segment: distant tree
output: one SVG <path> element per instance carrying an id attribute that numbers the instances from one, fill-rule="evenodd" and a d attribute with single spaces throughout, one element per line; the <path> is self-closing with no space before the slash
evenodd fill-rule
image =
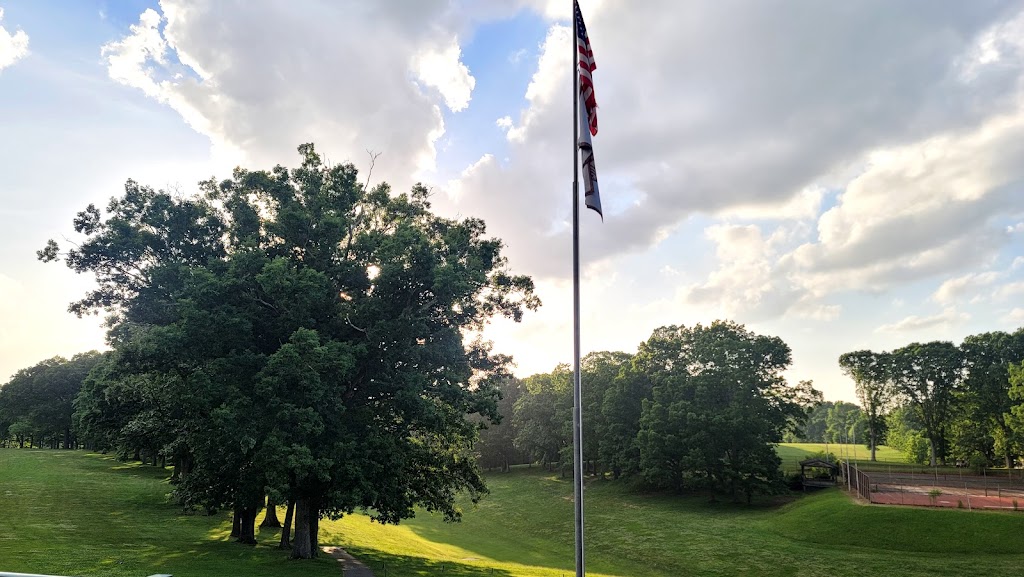
<path id="1" fill-rule="evenodd" d="M 510 377 L 500 381 L 497 386 L 501 396 L 497 406 L 501 422 L 487 424 L 485 419 L 478 419 L 482 428 L 475 446 L 479 464 L 486 468 L 499 468 L 503 471 L 508 471 L 511 465 L 528 462 L 526 456 L 515 445 L 517 431 L 513 418 L 515 404 L 525 395 L 525 387 L 521 380 Z"/>
<path id="2" fill-rule="evenodd" d="M 673 326 L 659 328 L 641 348 L 638 358 L 650 351 L 649 375 L 652 381 L 652 399 L 643 403 L 638 439 L 643 475 L 652 484 L 678 490 L 689 487 L 708 491 L 713 497 L 717 491 L 741 492 L 750 499 L 753 494 L 771 490 L 778 480 L 780 463 L 773 444 L 780 441 L 790 419 L 800 416 L 812 402 L 813 394 L 804 387 L 788 387 L 781 373 L 791 364 L 790 349 L 780 338 L 757 335 L 734 323 L 718 321 L 707 327 L 698 324 L 692 328 Z"/>
<path id="3" fill-rule="evenodd" d="M 572 372 L 568 365 L 562 364 L 550 373 L 532 375 L 523 380 L 525 391 L 522 397 L 516 402 L 513 419 L 516 430 L 515 446 L 526 453 L 533 460 L 546 467 L 555 464 L 564 464 L 565 459 L 571 459 L 572 436 L 571 427 L 572 401 Z"/>
<path id="4" fill-rule="evenodd" d="M 95 351 L 76 355 L 69 360 L 61 357 L 54 357 L 18 372 L 0 390 L 0 420 L 12 424 L 21 422 L 18 429 L 21 438 L 28 432 L 38 441 L 55 448 L 62 447 L 67 449 L 74 448 L 77 444 L 72 425 L 74 408 L 73 403 L 86 377 L 101 358 L 101 354 Z"/>
<path id="5" fill-rule="evenodd" d="M 915 410 L 929 442 L 929 461 L 932 467 L 945 458 L 945 434 L 949 420 L 951 403 L 956 390 L 960 387 L 964 377 L 964 363 L 960 350 L 950 342 L 935 341 L 923 344 L 913 343 L 892 352 L 893 362 L 893 379 L 898 392 Z"/>
<path id="6" fill-rule="evenodd" d="M 891 378 L 891 356 L 887 353 L 878 353 L 867 350 L 862 350 L 843 354 L 839 358 L 839 364 L 845 374 L 854 381 L 856 394 L 867 423 L 869 438 L 866 440 L 870 449 L 870 461 L 876 461 L 876 449 L 881 439 L 885 423 L 884 416 L 895 395 L 895 390 Z"/>
<path id="7" fill-rule="evenodd" d="M 889 412 L 886 417 L 886 423 L 885 444 L 891 448 L 901 451 L 908 462 L 915 463 L 927 463 L 929 458 L 929 442 L 923 431 L 923 426 L 920 421 L 916 409 L 911 406 L 898 406 Z"/>
<path id="8" fill-rule="evenodd" d="M 818 443 L 822 443 L 826 442 L 827 417 L 835 403 L 828 401 L 824 401 L 815 405 L 809 410 L 799 434 L 800 440 L 805 442 Z"/>

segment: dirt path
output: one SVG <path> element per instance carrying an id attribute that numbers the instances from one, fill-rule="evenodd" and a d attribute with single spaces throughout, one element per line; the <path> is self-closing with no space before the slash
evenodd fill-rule
<path id="1" fill-rule="evenodd" d="M 333 546 L 326 546 L 322 548 L 325 553 L 338 560 L 342 568 L 342 573 L 344 577 L 374 577 L 374 573 L 369 568 L 349 554 L 342 548 Z"/>

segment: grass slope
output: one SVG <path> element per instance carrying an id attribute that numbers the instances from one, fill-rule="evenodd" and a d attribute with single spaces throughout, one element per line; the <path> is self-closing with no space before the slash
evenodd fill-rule
<path id="1" fill-rule="evenodd" d="M 230 521 L 226 516 L 182 515 L 179 508 L 167 503 L 166 494 L 171 490 L 166 481 L 169 472 L 160 468 L 120 463 L 104 456 L 67 451 L 0 449 L 0 512 L 4 517 L 4 528 L 0 533 L 0 571 L 71 575 L 101 575 L 115 577 L 142 577 L 160 572 L 192 577 L 261 576 L 338 576 L 337 562 L 323 558 L 311 563 L 290 562 L 286 554 L 275 548 L 280 532 L 262 535 L 267 542 L 252 548 L 229 541 Z"/>
<path id="2" fill-rule="evenodd" d="M 904 576 L 984 574 L 988 577 L 1016 575 L 1024 564 L 1024 547 L 1016 537 L 1024 532 L 1024 514 L 971 512 L 858 505 L 834 489 L 802 498 L 761 503 L 752 507 L 727 503 L 708 503 L 705 498 L 636 494 L 622 483 L 595 480 L 586 487 L 588 575 L 673 577 L 690 575 L 845 576 L 883 575 Z M 102 456 L 50 451 L 0 450 L 0 488 L 9 529 L 0 533 L 0 570 L 89 575 L 142 576 L 162 572 L 183 576 L 227 575 L 338 575 L 334 561 L 294 562 L 273 547 L 277 532 L 264 536 L 268 544 L 249 548 L 228 541 L 226 517 L 184 516 L 166 502 L 166 470 L 117 463 Z M 380 526 L 360 514 L 321 524 L 322 542 L 341 545 L 371 564 L 379 576 L 402 577 L 437 575 L 468 577 L 551 577 L 573 574 L 571 482 L 535 468 L 488 476 L 492 493 L 477 507 L 468 504 L 462 524 L 448 525 L 426 512 L 399 526 Z M 818 449 L 797 445 L 784 450 L 811 452 Z"/>
<path id="3" fill-rule="evenodd" d="M 857 505 L 839 491 L 825 491 L 785 504 L 768 501 L 752 507 L 727 503 L 708 503 L 706 498 L 635 494 L 620 482 L 592 482 L 588 485 L 586 506 L 588 574 L 630 576 L 737 575 L 892 575 L 896 576 L 957 575 L 981 572 L 988 577 L 1017 574 L 1024 561 L 1024 546 L 1016 538 L 1024 529 L 1024 515 Z M 360 514 L 322 525 L 331 539 L 379 568 L 385 563 L 389 575 L 400 577 L 438 575 L 443 565 L 445 575 L 500 575 L 522 577 L 571 575 L 573 570 L 571 482 L 536 469 L 520 469 L 507 474 L 492 474 L 487 481 L 493 492 L 475 509 L 469 504 L 462 524 L 446 525 L 438 517 L 423 513 L 397 527 L 381 527 Z M 795 462 L 825 447 L 792 443 L 780 448 L 780 455 Z M 881 462 L 898 462 L 903 456 L 892 450 L 878 452 Z"/>

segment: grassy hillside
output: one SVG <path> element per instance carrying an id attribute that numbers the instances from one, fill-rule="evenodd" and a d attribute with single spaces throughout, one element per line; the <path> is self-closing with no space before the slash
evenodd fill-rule
<path id="1" fill-rule="evenodd" d="M 595 482 L 588 485 L 586 506 L 588 574 L 632 576 L 730 575 L 923 575 L 961 575 L 980 572 L 987 576 L 1016 575 L 1024 560 L 1024 547 L 1016 537 L 1024 528 L 1024 514 L 981 513 L 952 510 L 933 510 L 857 505 L 834 489 L 782 504 L 777 501 L 751 506 L 707 502 L 706 498 L 632 494 L 616 482 Z M 459 525 L 447 526 L 438 518 L 425 514 L 396 528 L 373 525 L 360 515 L 327 524 L 334 539 L 363 557 L 386 563 L 397 575 L 434 575 L 442 562 L 448 574 L 487 575 L 473 567 L 496 567 L 504 575 L 522 576 L 567 575 L 572 573 L 572 530 L 571 483 L 533 469 L 490 476 L 493 493 Z"/>
<path id="2" fill-rule="evenodd" d="M 336 562 L 324 558 L 309 564 L 294 563 L 273 546 L 277 542 L 264 536 L 268 543 L 252 547 L 229 542 L 230 522 L 226 516 L 181 515 L 180 509 L 166 502 L 168 470 L 118 462 L 108 457 L 71 451 L 0 449 L 0 512 L 5 520 L 0 535 L 0 571 L 71 575 L 101 575 L 115 577 L 143 577 L 161 572 L 187 577 L 263 576 L 267 577 L 338 576 Z"/>
<path id="3" fill-rule="evenodd" d="M 586 487 L 588 574 L 612 576 L 759 575 L 777 576 L 828 575 L 1016 575 L 1024 564 L 1024 547 L 1016 536 L 1024 533 L 1024 514 L 972 512 L 857 505 L 834 489 L 805 497 L 763 502 L 751 507 L 693 497 L 636 494 L 618 482 L 594 481 Z M 184 516 L 166 502 L 166 472 L 155 468 L 121 464 L 101 456 L 55 451 L 0 450 L 0 494 L 8 522 L 0 537 L 0 571 L 142 577 L 159 571 L 182 576 L 283 575 L 338 575 L 334 561 L 295 562 L 274 548 L 277 532 L 261 536 L 268 543 L 249 548 L 227 541 L 227 517 Z M 534 468 L 489 476 L 492 493 L 477 507 L 467 504 L 463 523 L 450 526 L 426 512 L 398 527 L 380 526 L 359 515 L 322 523 L 322 541 L 342 545 L 371 564 L 380 576 L 401 577 L 436 575 L 456 576 L 551 577 L 572 574 L 572 482 Z M 784 451 L 817 451 L 815 447 L 789 446 Z"/>

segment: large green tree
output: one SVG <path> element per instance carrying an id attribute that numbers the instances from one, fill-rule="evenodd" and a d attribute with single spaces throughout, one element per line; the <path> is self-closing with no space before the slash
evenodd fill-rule
<path id="1" fill-rule="evenodd" d="M 177 489 L 183 501 L 212 508 L 232 507 L 241 520 L 240 539 L 251 538 L 251 523 L 266 494 L 295 502 L 294 557 L 316 555 L 318 519 L 367 508 L 378 521 L 397 522 L 412 515 L 417 504 L 458 519 L 455 494 L 464 490 L 478 496 L 485 488 L 470 453 L 477 426 L 467 415 L 496 418 L 496 379 L 507 377 L 508 357 L 494 354 L 486 341 L 465 341 L 466 331 L 478 331 L 496 314 L 519 320 L 524 311 L 538 307 L 530 278 L 509 274 L 500 240 L 486 238 L 482 220 L 449 220 L 431 213 L 428 190 L 417 185 L 410 194 L 393 194 L 385 184 L 368 189 L 351 164 L 327 166 L 311 145 L 302 145 L 300 167 L 257 171 L 236 169 L 231 179 L 201 183 L 203 198 L 182 198 L 128 181 L 123 197 L 113 199 L 104 214 L 92 204 L 75 219 L 75 229 L 86 238 L 65 256 L 70 268 L 95 275 L 98 287 L 70 307 L 77 314 L 105 310 L 111 328 L 109 338 L 117 353 L 117 379 L 140 378 L 157 398 L 177 403 L 166 449 L 190 464 Z M 59 258 L 59 247 L 52 241 L 39 254 L 44 261 Z"/>
<path id="2" fill-rule="evenodd" d="M 651 398 L 652 390 L 651 380 L 646 372 L 650 357 L 638 354 L 621 367 L 620 371 L 605 393 L 601 409 L 603 420 L 600 451 L 602 461 L 615 478 L 625 475 L 632 475 L 640 472 L 640 450 L 637 440 L 644 401 Z"/>
<path id="3" fill-rule="evenodd" d="M 929 461 L 932 467 L 945 458 L 945 443 L 954 393 L 961 385 L 965 373 L 962 352 L 950 342 L 934 341 L 926 343 L 913 343 L 892 352 L 893 381 L 897 391 L 915 410 L 929 442 Z"/>
<path id="4" fill-rule="evenodd" d="M 1024 360 L 1024 328 L 1011 334 L 999 331 L 967 336 L 960 346 L 966 370 L 962 388 L 958 396 L 957 426 L 958 444 L 963 457 L 970 457 L 970 453 L 985 452 L 988 447 L 998 455 L 1007 467 L 1011 467 L 1019 447 L 1018 437 L 1007 418 L 1013 405 L 1010 393 L 1009 367 Z"/>
<path id="5" fill-rule="evenodd" d="M 869 437 L 868 442 L 870 449 L 870 461 L 876 461 L 876 449 L 881 440 L 885 424 L 885 414 L 896 392 L 891 379 L 891 356 L 887 353 L 878 353 L 868 350 L 861 350 L 843 354 L 839 358 L 839 364 L 844 373 L 854 381 L 856 395 L 866 418 Z"/>
<path id="6" fill-rule="evenodd" d="M 791 362 L 790 348 L 779 338 L 758 335 L 732 322 L 717 321 L 709 326 L 670 326 L 657 329 L 649 340 L 641 345 L 637 358 L 645 358 L 652 384 L 652 399 L 644 402 L 638 436 L 643 474 L 653 484 L 678 490 L 690 487 L 707 491 L 713 496 L 719 491 L 741 492 L 749 498 L 755 493 L 771 490 L 779 476 L 779 460 L 774 447 L 792 420 L 805 414 L 805 409 L 816 399 L 807 382 L 795 387 L 788 386 L 782 374 Z"/>
<path id="7" fill-rule="evenodd" d="M 594 474 L 603 474 L 612 467 L 612 463 L 605 460 L 609 452 L 604 444 L 615 441 L 608 436 L 614 436 L 613 425 L 607 419 L 604 410 L 604 403 L 624 368 L 629 365 L 632 356 L 627 353 L 607 351 L 590 352 L 581 359 L 582 434 L 584 467 Z"/>

